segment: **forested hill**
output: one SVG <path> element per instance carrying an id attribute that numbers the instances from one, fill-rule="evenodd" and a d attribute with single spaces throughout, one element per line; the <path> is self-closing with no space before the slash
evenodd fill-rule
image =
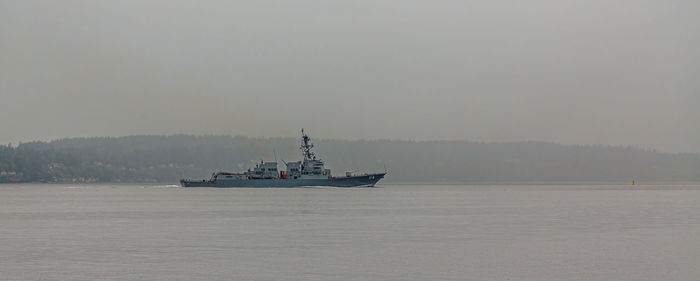
<path id="1" fill-rule="evenodd" d="M 366 171 L 383 171 L 385 166 L 390 171 L 385 182 L 592 182 L 671 181 L 675 182 L 700 181 L 700 155 L 664 153 L 629 147 L 603 146 L 575 146 L 536 142 L 504 143 L 487 143 L 460 141 L 435 141 L 359 140 L 353 141 L 314 139 L 316 154 L 325 160 L 336 176 L 347 170 Z M 53 182 L 176 182 L 181 178 L 208 178 L 215 170 L 243 171 L 261 159 L 272 161 L 277 158 L 280 163 L 299 159 L 298 140 L 291 138 L 252 138 L 242 137 L 174 135 L 170 136 L 136 136 L 109 138 L 77 138 L 43 142 L 24 143 L 17 146 L 0 146 L 0 182 L 48 181 Z"/>

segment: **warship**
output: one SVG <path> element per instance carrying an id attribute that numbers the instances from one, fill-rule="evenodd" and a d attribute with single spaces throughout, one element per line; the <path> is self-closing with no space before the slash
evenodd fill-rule
<path id="1" fill-rule="evenodd" d="M 184 187 L 216 187 L 220 188 L 243 187 L 297 187 L 320 186 L 343 187 L 357 187 L 361 186 L 372 187 L 386 175 L 386 170 L 382 173 L 360 173 L 346 172 L 344 176 L 333 176 L 330 169 L 325 168 L 324 162 L 311 151 L 313 147 L 310 137 L 301 129 L 302 136 L 300 148 L 304 161 L 284 162 L 287 169 L 278 171 L 278 162 L 268 162 L 262 161 L 253 168 L 241 173 L 224 172 L 222 171 L 213 173 L 210 179 L 199 180 L 181 179 L 180 184 Z"/>

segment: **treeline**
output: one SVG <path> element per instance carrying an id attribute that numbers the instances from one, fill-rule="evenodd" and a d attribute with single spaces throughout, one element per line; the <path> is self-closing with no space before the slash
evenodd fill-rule
<path id="1" fill-rule="evenodd" d="M 338 176 L 347 170 L 374 171 L 389 170 L 386 182 L 596 182 L 665 181 L 683 182 L 700 181 L 700 155 L 665 153 L 631 147 L 607 146 L 573 146 L 539 142 L 491 143 L 452 141 L 338 140 L 314 140 L 316 152 Z M 262 159 L 272 162 L 276 157 L 282 168 L 282 161 L 293 161 L 299 159 L 298 140 L 291 138 L 252 138 L 242 137 L 174 135 L 170 136 L 140 136 L 60 139 L 55 141 L 23 143 L 17 146 L 0 146 L 0 182 L 27 182 L 31 181 L 66 182 L 176 182 L 181 178 L 207 178 L 215 170 L 244 171 Z"/>

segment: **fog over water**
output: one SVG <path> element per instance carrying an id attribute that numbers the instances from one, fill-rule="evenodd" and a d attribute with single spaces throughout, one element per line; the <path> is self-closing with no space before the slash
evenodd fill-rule
<path id="1" fill-rule="evenodd" d="M 178 133 L 292 137 L 303 125 L 319 138 L 463 139 L 482 141 L 542 140 L 570 144 L 634 145 L 668 151 L 700 152 L 700 78 L 700 2 L 696 1 L 530 1 L 44 1 L 0 1 L 0 143 L 82 136 L 110 136 Z"/>

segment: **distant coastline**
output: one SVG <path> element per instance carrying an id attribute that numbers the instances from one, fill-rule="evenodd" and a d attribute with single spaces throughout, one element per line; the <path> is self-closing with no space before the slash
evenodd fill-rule
<path id="1" fill-rule="evenodd" d="M 316 149 L 327 158 L 329 167 L 347 167 L 351 169 L 383 170 L 386 165 L 390 172 L 385 183 L 480 184 L 573 184 L 581 183 L 624 184 L 635 180 L 640 183 L 667 183 L 700 182 L 700 153 L 668 153 L 631 147 L 594 145 L 590 146 L 564 145 L 541 142 L 492 143 L 460 141 L 346 140 L 322 140 L 317 140 Z M 47 142 L 28 142 L 16 146 L 0 145 L 0 183 L 38 182 L 69 183 L 172 183 L 181 178 L 197 178 L 206 177 L 216 170 L 240 171 L 253 162 L 262 159 L 274 160 L 273 149 L 281 160 L 297 158 L 296 142 L 289 138 L 257 138 L 222 136 L 171 135 L 167 136 L 142 136 L 79 138 L 64 139 Z"/>

